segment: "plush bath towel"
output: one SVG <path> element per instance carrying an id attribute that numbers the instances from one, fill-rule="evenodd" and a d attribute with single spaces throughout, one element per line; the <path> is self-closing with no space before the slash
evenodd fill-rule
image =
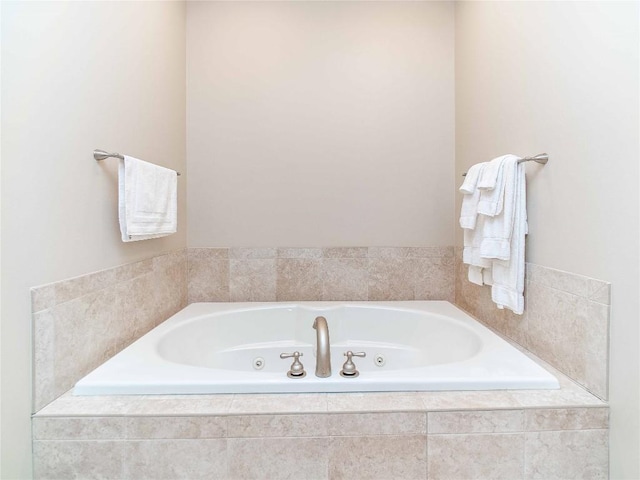
<path id="1" fill-rule="evenodd" d="M 177 172 L 132 157 L 126 156 L 120 163 L 119 172 L 119 220 L 123 242 L 135 241 L 161 237 L 175 233 L 177 229 Z"/>
<path id="2" fill-rule="evenodd" d="M 502 188 L 502 202 L 503 206 L 500 213 L 494 216 L 485 216 L 483 224 L 482 235 L 482 239 L 480 245 L 480 256 L 486 258 L 504 260 L 509 260 L 511 252 L 511 240 L 514 229 L 514 221 L 516 212 L 518 197 L 518 177 L 516 173 L 519 168 L 521 172 L 523 167 L 518 164 L 518 157 L 511 156 L 504 160 L 502 168 L 502 179 L 500 187 L 496 186 L 496 188 Z"/>
<path id="3" fill-rule="evenodd" d="M 492 293 L 492 299 L 500 308 L 507 308 L 518 314 L 522 314 L 524 310 L 525 247 L 525 238 L 528 231 L 526 207 L 526 183 L 524 166 L 516 163 L 515 174 L 515 191 L 513 205 L 513 216 L 511 237 L 509 246 L 510 252 L 508 260 L 493 260 L 491 269 L 493 278 Z"/>
<path id="4" fill-rule="evenodd" d="M 464 229 L 464 238 L 463 263 L 469 265 L 468 270 L 468 279 L 473 283 L 480 285 L 485 285 L 485 276 L 491 276 L 486 270 L 490 270 L 492 265 L 492 260 L 480 257 L 480 249 L 482 238 L 483 224 L 485 220 L 485 216 L 478 215 L 475 229 Z"/>
<path id="5" fill-rule="evenodd" d="M 467 173 L 464 182 L 458 190 L 464 193 L 459 221 L 460 226 L 464 229 L 475 229 L 477 215 L 478 213 L 478 204 L 481 191 L 476 188 L 478 180 L 481 175 L 486 163 L 480 163 L 472 166 Z"/>
<path id="6" fill-rule="evenodd" d="M 488 163 L 482 173 L 482 175 L 478 181 L 478 187 L 481 191 L 480 198 L 478 204 L 478 213 L 488 216 L 495 216 L 501 214 L 503 207 L 505 179 L 505 164 L 511 161 L 521 159 L 514 155 L 508 154 L 497 158 Z"/>
<path id="7" fill-rule="evenodd" d="M 468 280 L 477 285 L 492 285 L 492 300 L 501 308 L 507 308 L 518 314 L 522 314 L 524 309 L 524 259 L 525 239 L 528 230 L 526 211 L 526 187 L 524 166 L 518 163 L 519 157 L 512 155 L 501 156 L 499 170 L 493 190 L 479 190 L 480 179 L 488 167 L 487 163 L 475 183 L 475 190 L 472 191 L 472 182 L 463 185 L 460 190 L 465 192 L 460 221 L 464 234 L 463 262 L 468 265 Z M 493 216 L 480 211 L 480 202 L 485 194 L 490 199 Z M 477 204 L 477 215 L 473 216 L 471 201 L 473 192 L 481 191 L 480 200 Z"/>

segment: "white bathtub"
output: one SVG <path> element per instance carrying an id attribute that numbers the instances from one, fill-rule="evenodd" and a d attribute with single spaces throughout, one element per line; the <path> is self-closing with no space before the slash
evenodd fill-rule
<path id="1" fill-rule="evenodd" d="M 426 302 L 311 302 L 277 303 L 196 303 L 189 306 L 166 321 L 79 381 L 73 390 L 76 395 L 134 394 L 173 394 L 390 391 L 492 390 L 501 389 L 559 389 L 557 379 L 508 343 L 448 302 L 430 301 Z M 314 376 L 316 332 L 312 327 L 315 317 L 322 315 L 327 319 L 330 338 L 332 373 L 327 379 Z M 365 358 L 353 358 L 360 375 L 356 378 L 344 378 L 339 373 L 345 360 L 344 353 L 348 350 L 367 353 Z M 304 378 L 289 378 L 287 374 L 292 360 L 279 358 L 279 354 L 299 351 L 307 374 Z"/>

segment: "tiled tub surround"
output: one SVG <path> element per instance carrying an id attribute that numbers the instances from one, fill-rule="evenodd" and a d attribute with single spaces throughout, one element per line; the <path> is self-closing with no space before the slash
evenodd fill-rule
<path id="1" fill-rule="evenodd" d="M 32 299 L 34 343 L 34 412 L 38 410 L 71 388 L 75 382 L 158 324 L 186 306 L 187 302 L 187 282 L 186 251 L 178 251 L 137 262 L 34 288 L 31 292 Z"/>
<path id="2" fill-rule="evenodd" d="M 490 287 L 478 286 L 467 281 L 467 267 L 461 262 L 461 249 L 456 250 L 456 289 L 455 304 L 492 329 L 511 339 L 558 369 L 601 398 L 607 399 L 609 346 L 610 283 L 533 264 L 527 263 L 525 289 L 525 312 L 520 317 L 507 310 L 498 310 L 491 300 Z"/>
<path id="3" fill-rule="evenodd" d="M 531 479 L 608 478 L 608 406 L 546 364 L 561 382 L 561 390 L 529 391 L 390 393 L 74 397 L 67 392 L 49 404 L 89 370 L 187 304 L 195 301 L 284 300 L 295 299 L 352 300 L 452 299 L 454 291 L 453 248 L 364 248 L 326 249 L 191 249 L 34 289 L 35 394 L 37 412 L 33 419 L 35 477 L 39 479 L 66 478 L 229 478 L 328 478 Z M 570 368 L 572 359 L 560 356 L 571 334 L 562 331 L 566 317 L 575 319 L 568 324 L 579 327 L 572 312 L 550 326 L 560 340 L 544 342 L 550 332 L 537 320 L 544 310 L 542 293 L 550 289 L 565 313 L 585 299 L 590 309 L 608 308 L 608 287 L 594 291 L 594 283 L 585 280 L 580 288 L 568 286 L 574 276 L 529 265 L 527 286 L 529 299 L 527 318 L 510 318 L 508 313 L 496 310 L 480 288 L 463 281 L 461 265 L 457 265 L 455 283 L 458 304 L 498 331 L 533 350 L 541 345 L 558 353 L 546 357 L 566 372 L 580 378 L 580 368 Z M 580 336 L 598 343 L 607 328 Z M 590 364 L 581 352 L 577 365 Z"/>
<path id="4" fill-rule="evenodd" d="M 76 397 L 66 393 L 33 417 L 35 479 L 95 478 L 120 479 L 287 479 L 484 479 L 606 479 L 608 470 L 608 408 L 604 403 L 552 368 L 561 382 L 561 390 L 531 391 L 307 394 Z"/>
<path id="5" fill-rule="evenodd" d="M 312 300 L 443 300 L 454 301 L 454 272 L 453 247 L 347 247 L 341 248 L 188 248 L 189 280 L 189 302 L 222 302 Z"/>

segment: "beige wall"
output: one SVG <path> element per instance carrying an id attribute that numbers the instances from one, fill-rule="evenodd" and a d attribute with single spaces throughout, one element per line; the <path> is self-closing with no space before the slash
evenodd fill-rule
<path id="1" fill-rule="evenodd" d="M 639 478 L 639 336 L 638 280 L 639 228 L 638 166 L 639 160 L 639 79 L 638 74 L 639 4 L 634 2 L 461 2 L 456 6 L 456 180 L 472 164 L 509 152 L 526 156 L 547 151 L 551 158 L 547 166 L 527 165 L 529 226 L 527 261 L 612 282 L 611 354 L 610 371 L 611 432 L 611 478 Z"/>
<path id="2" fill-rule="evenodd" d="M 187 89 L 189 178 L 188 183 L 189 246 L 196 247 L 227 246 L 303 246 L 450 245 L 452 241 L 454 110 L 453 3 L 445 2 L 189 2 L 187 18 Z"/>
<path id="3" fill-rule="evenodd" d="M 175 2 L 2 2 L 2 318 L 2 453 L 0 478 L 27 478 L 30 474 L 31 337 L 29 287 L 102 269 L 148 257 L 186 246 L 185 187 L 183 181 L 179 187 L 179 233 L 167 238 L 128 244 L 120 242 L 117 215 L 117 160 L 96 163 L 91 156 L 94 148 L 108 149 L 144 158 L 174 169 L 185 170 L 185 5 Z"/>

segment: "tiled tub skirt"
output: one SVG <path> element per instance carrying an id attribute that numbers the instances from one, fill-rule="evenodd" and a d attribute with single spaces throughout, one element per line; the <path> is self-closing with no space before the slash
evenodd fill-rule
<path id="1" fill-rule="evenodd" d="M 118 479 L 274 479 L 285 478 L 313 479 L 362 478 L 387 479 L 581 479 L 608 478 L 608 405 L 545 364 L 560 379 L 561 390 L 378 393 L 115 396 L 74 397 L 68 392 L 33 416 L 34 470 L 36 479 L 97 478 Z"/>

